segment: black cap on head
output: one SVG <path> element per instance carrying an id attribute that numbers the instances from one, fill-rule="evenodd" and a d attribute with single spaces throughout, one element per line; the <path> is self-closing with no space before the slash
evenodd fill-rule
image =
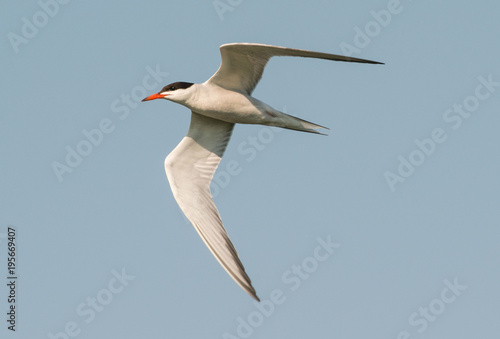
<path id="1" fill-rule="evenodd" d="M 193 83 L 185 82 L 176 82 L 168 85 L 163 88 L 162 89 L 159 93 L 165 92 L 168 91 L 174 91 L 178 89 L 184 89 L 188 88 L 193 85 Z"/>

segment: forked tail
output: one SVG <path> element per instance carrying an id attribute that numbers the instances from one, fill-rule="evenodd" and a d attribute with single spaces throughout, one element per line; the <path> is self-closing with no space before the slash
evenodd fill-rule
<path id="1" fill-rule="evenodd" d="M 284 125 L 278 127 L 294 130 L 323 135 L 328 135 L 317 131 L 317 129 L 325 129 L 329 130 L 329 128 L 307 121 L 285 113 L 280 112 L 284 115 L 281 118 Z"/>

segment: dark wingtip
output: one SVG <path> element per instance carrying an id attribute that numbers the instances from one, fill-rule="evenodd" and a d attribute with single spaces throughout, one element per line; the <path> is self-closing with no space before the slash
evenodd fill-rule
<path id="1" fill-rule="evenodd" d="M 367 63 L 374 64 L 378 64 L 385 65 L 385 63 L 376 61 L 368 60 L 367 59 Z"/>

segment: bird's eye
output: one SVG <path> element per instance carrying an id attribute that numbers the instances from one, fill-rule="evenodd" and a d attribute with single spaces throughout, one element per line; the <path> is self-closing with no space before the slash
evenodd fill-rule
<path id="1" fill-rule="evenodd" d="M 176 88 L 175 86 L 171 86 L 169 90 L 173 91 L 177 89 Z"/>

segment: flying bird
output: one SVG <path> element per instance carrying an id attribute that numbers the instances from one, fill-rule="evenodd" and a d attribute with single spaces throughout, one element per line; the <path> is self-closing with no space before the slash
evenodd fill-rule
<path id="1" fill-rule="evenodd" d="M 163 87 L 159 92 L 151 95 L 142 100 L 166 99 L 183 105 L 191 110 L 191 121 L 187 134 L 178 145 L 165 159 L 165 170 L 173 195 L 184 214 L 188 218 L 211 252 L 231 277 L 249 294 L 259 302 L 259 299 L 232 243 L 229 238 L 213 200 L 210 189 L 210 184 L 232 134 L 235 123 L 265 125 L 312 133 L 323 134 L 316 130 L 328 128 L 284 113 L 251 96 L 254 89 L 261 78 L 265 67 L 270 58 L 274 56 L 293 56 L 359 63 L 382 64 L 378 62 L 350 57 L 298 49 L 251 43 L 232 43 L 220 46 L 221 64 L 217 72 L 204 83 L 176 82 Z"/>

